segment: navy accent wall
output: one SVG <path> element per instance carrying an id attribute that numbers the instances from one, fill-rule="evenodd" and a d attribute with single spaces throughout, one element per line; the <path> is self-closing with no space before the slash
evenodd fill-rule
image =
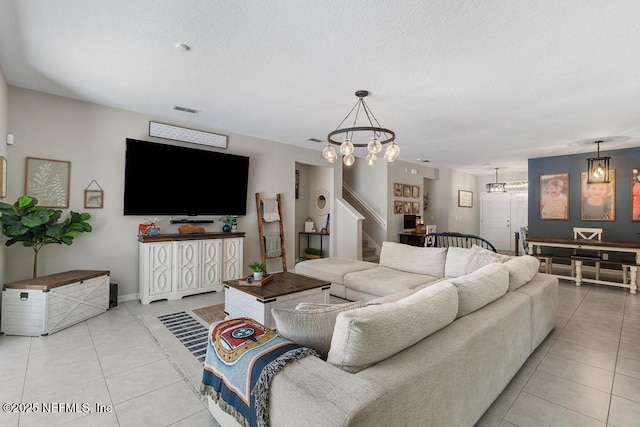
<path id="1" fill-rule="evenodd" d="M 640 169 L 640 148 L 634 148 L 611 151 L 603 151 L 601 146 L 600 156 L 610 156 L 610 169 L 616 171 L 615 202 L 615 221 L 581 221 L 581 201 L 580 197 L 581 172 L 586 172 L 587 166 L 587 158 L 596 156 L 594 143 L 594 151 L 590 153 L 563 156 L 529 159 L 528 164 L 529 197 L 528 216 L 529 236 L 573 237 L 573 227 L 591 227 L 603 229 L 602 240 L 635 241 L 640 241 L 640 221 L 632 222 L 631 193 L 632 172 L 633 168 Z M 569 173 L 569 220 L 540 220 L 540 175 L 548 175 L 558 173 Z"/>

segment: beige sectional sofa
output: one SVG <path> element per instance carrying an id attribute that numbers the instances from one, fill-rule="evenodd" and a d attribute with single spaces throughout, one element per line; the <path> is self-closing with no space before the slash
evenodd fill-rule
<path id="1" fill-rule="evenodd" d="M 322 278 L 342 287 L 347 296 L 362 296 L 361 301 L 334 305 L 302 304 L 294 310 L 273 310 L 278 332 L 292 340 L 318 350 L 322 357 L 307 357 L 287 365 L 274 377 L 270 388 L 268 412 L 271 426 L 471 426 L 475 424 L 528 358 L 554 327 L 559 284 L 555 277 L 538 272 L 540 262 L 531 256 L 505 258 L 480 248 L 450 248 L 438 251 L 433 248 L 420 248 L 384 242 L 379 265 L 365 267 L 360 261 L 354 261 L 349 269 L 349 261 L 329 259 L 323 263 L 305 262 L 295 267 L 299 274 L 313 273 L 318 278 L 323 265 L 342 265 L 341 270 L 333 269 Z M 236 421 L 222 410 L 209 398 L 210 411 L 221 425 L 237 425 Z"/>

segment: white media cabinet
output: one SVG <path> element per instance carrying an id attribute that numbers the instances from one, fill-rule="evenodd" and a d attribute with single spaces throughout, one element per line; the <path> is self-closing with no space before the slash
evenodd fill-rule
<path id="1" fill-rule="evenodd" d="M 223 281 L 237 279 L 243 275 L 243 250 L 244 232 L 229 232 L 225 233 L 179 234 L 168 234 L 153 236 L 139 235 L 139 299 L 142 304 L 147 304 L 153 301 L 164 299 L 172 300 L 195 294 L 223 290 Z"/>

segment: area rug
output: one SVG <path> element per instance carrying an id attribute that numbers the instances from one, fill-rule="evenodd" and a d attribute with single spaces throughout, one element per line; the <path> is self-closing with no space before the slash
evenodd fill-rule
<path id="1" fill-rule="evenodd" d="M 199 347 L 198 339 L 202 340 L 205 350 L 209 323 L 224 319 L 224 312 L 215 308 L 219 306 L 224 307 L 224 303 L 212 306 L 197 309 L 200 315 L 196 314 L 196 310 L 189 310 L 161 315 L 148 314 L 138 317 L 139 320 L 176 370 L 193 389 L 199 397 L 203 371 L 203 363 L 201 359 L 205 353 L 200 353 L 200 348 L 196 352 L 191 351 Z M 197 336 L 204 331 L 201 338 L 182 340 L 188 335 L 190 327 L 193 334 Z M 174 331 L 180 329 L 181 325 L 185 325 L 185 330 L 176 335 Z M 219 313 L 217 318 L 215 313 Z"/>
<path id="2" fill-rule="evenodd" d="M 203 320 L 209 325 L 217 321 L 223 320 L 225 316 L 224 309 L 225 304 L 218 304 L 193 310 L 194 315 L 195 314 Z"/>

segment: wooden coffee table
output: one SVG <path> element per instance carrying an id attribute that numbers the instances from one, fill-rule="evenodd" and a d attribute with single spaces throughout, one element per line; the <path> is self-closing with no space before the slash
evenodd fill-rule
<path id="1" fill-rule="evenodd" d="M 249 317 L 270 328 L 275 328 L 275 323 L 271 314 L 271 308 L 294 308 L 300 302 L 323 303 L 329 303 L 329 291 L 331 286 L 329 282 L 323 281 L 289 272 L 272 273 L 273 279 L 262 287 L 239 285 L 239 280 L 224 281 L 225 297 L 225 313 L 229 318 L 244 317 Z"/>

